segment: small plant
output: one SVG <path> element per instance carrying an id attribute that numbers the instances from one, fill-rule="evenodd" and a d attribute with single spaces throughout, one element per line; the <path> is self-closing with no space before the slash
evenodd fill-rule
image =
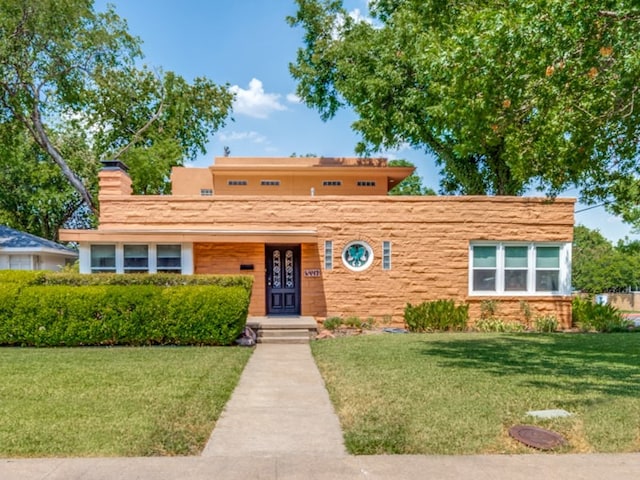
<path id="1" fill-rule="evenodd" d="M 323 325 L 325 329 L 332 331 L 334 331 L 340 327 L 343 323 L 341 318 L 336 316 L 332 316 L 334 317 L 329 317 L 324 320 Z"/>
<path id="2" fill-rule="evenodd" d="M 405 308 L 404 316 L 407 327 L 410 331 L 415 332 L 446 331 L 458 331 L 465 330 L 468 322 L 468 304 L 461 304 L 456 306 L 454 300 L 437 300 L 435 301 L 427 302 L 414 306 L 408 303 Z"/>
<path id="3" fill-rule="evenodd" d="M 351 316 L 347 318 L 343 321 L 343 325 L 349 328 L 361 328 L 362 324 L 363 323 L 359 317 L 355 316 Z"/>
<path id="4" fill-rule="evenodd" d="M 498 310 L 499 302 L 496 300 L 483 300 L 480 305 L 481 313 L 481 319 L 490 319 L 495 318 Z"/>
<path id="5" fill-rule="evenodd" d="M 525 331 L 526 326 L 518 322 L 506 322 L 502 320 L 494 318 L 489 318 L 487 319 L 481 319 L 475 323 L 474 327 L 477 331 L 487 333 L 491 332 L 512 333 L 517 333 Z"/>
<path id="6" fill-rule="evenodd" d="M 528 302 L 524 300 L 520 300 L 520 309 L 523 314 L 525 321 L 526 325 L 531 325 L 532 314 L 531 309 L 531 308 Z"/>
<path id="7" fill-rule="evenodd" d="M 545 315 L 536 317 L 535 322 L 535 331 L 542 333 L 551 333 L 557 330 L 559 325 L 558 321 L 556 317 L 552 315 Z"/>
<path id="8" fill-rule="evenodd" d="M 393 319 L 392 315 L 388 314 L 386 314 L 382 316 L 382 320 L 381 321 L 382 325 L 389 325 L 392 323 Z"/>
<path id="9" fill-rule="evenodd" d="M 628 320 L 624 318 L 618 309 L 608 304 L 597 304 L 589 297 L 585 298 L 575 297 L 572 302 L 572 323 L 583 331 L 594 331 L 603 333 L 620 332 L 628 331 L 631 324 Z"/>
<path id="10" fill-rule="evenodd" d="M 376 318 L 372 317 L 368 317 L 366 320 L 361 323 L 361 328 L 366 330 L 370 330 L 374 328 L 377 324 Z"/>

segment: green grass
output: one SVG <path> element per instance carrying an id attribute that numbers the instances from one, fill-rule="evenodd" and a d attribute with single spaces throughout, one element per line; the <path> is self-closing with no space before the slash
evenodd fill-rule
<path id="1" fill-rule="evenodd" d="M 532 451 L 508 436 L 508 429 L 515 424 L 529 424 L 551 429 L 564 435 L 569 443 L 560 452 L 640 452 L 640 334 L 490 334 L 448 333 L 442 334 L 380 335 L 339 338 L 312 344 L 313 352 L 341 421 L 348 451 L 353 454 L 443 454 L 522 453 Z M 573 417 L 551 420 L 540 420 L 526 415 L 526 411 L 559 408 L 572 412 Z"/>
<path id="2" fill-rule="evenodd" d="M 148 348 L 0 349 L 0 457 L 99 456 L 189 455 L 199 453 L 204 446 L 222 409 L 230 396 L 251 353 L 250 349 L 233 348 L 161 347 Z"/>

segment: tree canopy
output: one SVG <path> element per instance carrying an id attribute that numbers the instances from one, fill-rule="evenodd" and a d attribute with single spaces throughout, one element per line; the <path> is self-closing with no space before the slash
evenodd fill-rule
<path id="1" fill-rule="evenodd" d="M 134 189 L 138 193 L 166 193 L 169 169 L 203 152 L 209 135 L 223 125 L 231 109 L 232 95 L 226 86 L 219 86 L 205 78 L 196 78 L 191 84 L 177 74 L 138 65 L 142 56 L 140 40 L 128 33 L 126 22 L 109 6 L 105 12 L 94 12 L 92 0 L 0 0 L 0 125 L 21 126 L 38 148 L 40 165 L 55 164 L 82 201 L 96 213 L 98 206 L 92 192 L 97 160 L 119 158 L 129 163 Z M 92 165 L 88 166 L 71 158 L 65 151 L 65 136 L 60 132 L 86 131 L 84 162 Z M 34 158 L 22 155 L 18 149 L 12 154 L 5 147 L 3 161 L 16 170 L 30 171 Z M 34 186 L 45 187 L 44 179 L 33 177 Z M 23 139 L 23 146 L 33 148 Z"/>
<path id="2" fill-rule="evenodd" d="M 352 127 L 362 135 L 359 151 L 365 153 L 407 144 L 433 152 L 442 170 L 441 188 L 444 193 L 516 195 L 534 187 L 554 196 L 569 186 L 578 186 L 585 202 L 609 202 L 609 208 L 633 221 L 639 201 L 640 87 L 640 6 L 623 0 L 587 1 L 538 0 L 518 1 L 375 0 L 370 3 L 371 19 L 363 19 L 348 14 L 340 0 L 296 0 L 299 9 L 288 21 L 304 30 L 304 42 L 289 70 L 298 82 L 297 93 L 308 106 L 318 109 L 323 119 L 330 119 L 341 107 L 352 107 L 358 117 Z"/>
<path id="3" fill-rule="evenodd" d="M 63 225 L 73 225 L 79 228 L 88 228 L 91 224 L 90 210 L 83 206 L 83 201 L 79 194 L 64 177 L 59 169 L 20 124 L 19 123 L 0 124 L 0 222 L 14 228 L 53 240 L 58 240 L 58 229 Z M 86 156 L 91 154 L 84 131 L 80 130 L 55 133 L 53 139 L 71 168 L 83 179 L 89 191 L 95 193 L 97 189 L 97 163 Z"/>
<path id="4" fill-rule="evenodd" d="M 399 196 L 400 195 L 412 196 L 431 195 L 435 195 L 435 191 L 430 188 L 423 185 L 421 177 L 414 172 L 389 191 L 389 195 Z M 389 166 L 414 167 L 412 163 L 403 159 L 398 159 L 388 161 Z"/>
<path id="5" fill-rule="evenodd" d="M 640 241 L 620 241 L 615 247 L 598 231 L 582 226 L 575 226 L 574 233 L 572 267 L 572 283 L 574 288 L 580 291 L 591 293 L 600 293 L 608 291 L 620 291 L 629 288 L 640 289 Z"/>

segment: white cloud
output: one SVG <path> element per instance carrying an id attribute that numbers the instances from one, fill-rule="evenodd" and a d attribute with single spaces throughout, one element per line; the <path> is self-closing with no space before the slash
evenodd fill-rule
<path id="1" fill-rule="evenodd" d="M 234 142 L 245 141 L 258 144 L 265 143 L 267 139 L 265 136 L 258 133 L 254 131 L 242 132 L 230 131 L 232 132 L 221 132 L 219 135 L 219 140 L 222 142 Z"/>
<path id="2" fill-rule="evenodd" d="M 373 18 L 367 15 L 362 13 L 360 9 L 356 8 L 347 13 L 347 16 L 351 18 L 355 23 L 360 23 L 362 22 L 375 26 Z M 331 34 L 332 39 L 339 40 L 342 36 L 342 31 L 345 25 L 345 16 L 339 13 L 335 18 L 333 28 Z"/>
<path id="3" fill-rule="evenodd" d="M 372 20 L 369 16 L 363 15 L 359 8 L 357 8 L 349 12 L 349 16 L 356 22 L 365 22 L 371 24 L 372 24 Z"/>
<path id="4" fill-rule="evenodd" d="M 246 115 L 251 117 L 263 119 L 267 118 L 272 112 L 286 110 L 286 106 L 279 102 L 280 94 L 265 93 L 261 80 L 254 78 L 249 83 L 249 87 L 246 91 L 237 85 L 230 86 L 230 91 L 235 94 L 235 99 L 233 109 L 235 113 Z"/>
<path id="5" fill-rule="evenodd" d="M 286 98 L 288 102 L 296 104 L 300 104 L 302 101 L 300 97 L 296 94 L 294 93 L 290 93 L 286 95 Z"/>

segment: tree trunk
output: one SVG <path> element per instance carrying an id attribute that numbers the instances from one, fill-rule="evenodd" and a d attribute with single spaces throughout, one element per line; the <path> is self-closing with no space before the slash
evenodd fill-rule
<path id="1" fill-rule="evenodd" d="M 35 108 L 31 117 L 33 129 L 32 132 L 36 141 L 47 153 L 51 158 L 59 167 L 65 177 L 80 195 L 83 200 L 89 207 L 94 214 L 99 215 L 99 210 L 91 195 L 83 183 L 67 164 L 61 154 L 53 144 L 47 134 L 42 122 L 37 108 Z"/>

